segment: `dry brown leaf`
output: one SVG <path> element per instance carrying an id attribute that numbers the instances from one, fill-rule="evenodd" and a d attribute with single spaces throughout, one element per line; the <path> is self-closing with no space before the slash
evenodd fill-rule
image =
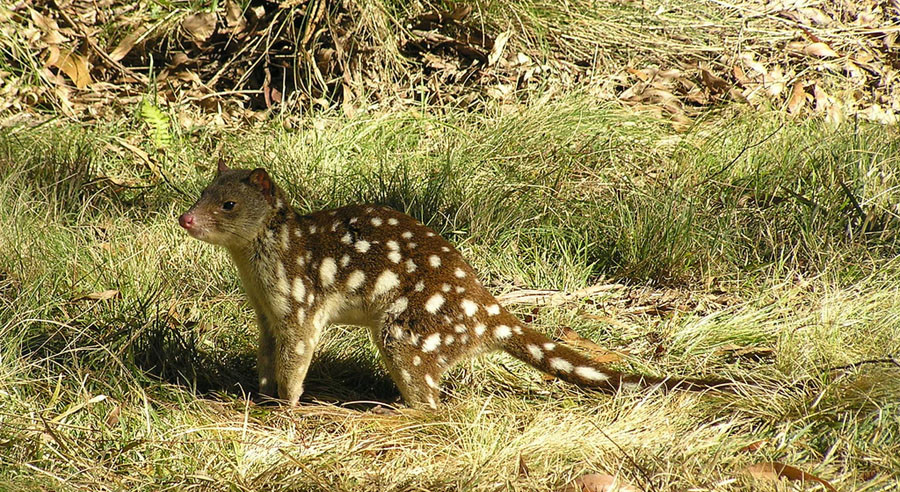
<path id="1" fill-rule="evenodd" d="M 137 40 L 146 32 L 146 28 L 143 26 L 139 26 L 125 37 L 119 43 L 113 51 L 109 53 L 110 58 L 116 61 L 122 60 L 133 48 Z"/>
<path id="2" fill-rule="evenodd" d="M 247 23 L 243 16 L 243 12 L 240 3 L 234 0 L 225 0 L 225 19 L 226 25 L 232 28 L 232 32 L 238 33 L 244 30 Z"/>
<path id="3" fill-rule="evenodd" d="M 57 67 L 71 79 L 77 88 L 83 89 L 89 85 L 92 81 L 90 73 L 90 68 L 86 58 L 70 51 L 60 51 L 58 58 L 53 61 L 52 65 Z"/>
<path id="4" fill-rule="evenodd" d="M 51 18 L 40 13 L 34 10 L 30 11 L 31 18 L 35 25 L 40 29 L 43 34 L 41 39 L 49 45 L 55 45 L 63 42 L 67 40 L 59 31 L 59 27 L 56 21 Z"/>
<path id="5" fill-rule="evenodd" d="M 600 364 L 606 364 L 621 361 L 621 356 L 613 352 L 607 350 L 588 339 L 582 336 L 570 328 L 563 326 L 561 340 L 567 344 L 580 349 L 588 354 L 592 360 Z"/>
<path id="6" fill-rule="evenodd" d="M 121 410 L 121 404 L 117 404 L 116 406 L 109 411 L 105 419 L 105 422 L 108 427 L 113 427 L 119 424 L 119 418 Z"/>
<path id="7" fill-rule="evenodd" d="M 729 91 L 728 90 L 732 85 L 722 78 L 715 75 L 705 68 L 700 68 L 701 80 L 712 93 L 719 94 Z"/>
<path id="8" fill-rule="evenodd" d="M 96 300 L 102 301 L 120 297 L 120 293 L 118 290 L 110 289 L 105 291 L 95 292 L 74 298 L 73 301 Z"/>
<path id="9" fill-rule="evenodd" d="M 783 478 L 793 481 L 808 482 L 815 482 L 820 484 L 830 491 L 835 492 L 837 491 L 829 482 L 809 473 L 792 466 L 777 462 L 762 462 L 747 467 L 743 471 L 755 478 L 763 480 L 776 481 Z"/>
<path id="10" fill-rule="evenodd" d="M 770 442 L 766 438 L 761 440 L 755 441 L 751 443 L 746 445 L 739 449 L 739 452 L 754 452 L 760 449 L 764 446 Z"/>
<path id="11" fill-rule="evenodd" d="M 625 482 L 610 474 L 587 474 L 579 477 L 564 487 L 561 492 L 639 492 L 639 489 Z"/>
<path id="12" fill-rule="evenodd" d="M 512 33 L 511 29 L 501 33 L 496 37 L 493 48 L 488 56 L 488 66 L 495 65 L 501 57 L 504 49 Z"/>
<path id="13" fill-rule="evenodd" d="M 793 84 L 791 95 L 787 104 L 788 111 L 792 114 L 797 114 L 803 107 L 807 97 L 807 95 L 804 89 L 804 84 L 800 81 L 798 81 Z"/>
<path id="14" fill-rule="evenodd" d="M 521 453 L 520 452 L 518 456 L 517 475 L 520 478 L 526 478 L 530 475 L 530 471 Z"/>
<path id="15" fill-rule="evenodd" d="M 186 16 L 181 23 L 182 27 L 193 38 L 196 43 L 201 44 L 205 42 L 215 32 L 217 19 L 216 14 L 212 12 L 202 12 Z"/>
<path id="16" fill-rule="evenodd" d="M 798 8 L 798 11 L 814 23 L 820 25 L 828 25 L 833 23 L 833 19 L 829 15 L 823 11 L 817 8 L 808 7 Z"/>
<path id="17" fill-rule="evenodd" d="M 803 53 L 810 56 L 814 56 L 824 58 L 836 57 L 839 55 L 834 51 L 826 44 L 822 42 L 818 42 L 807 45 L 803 49 Z"/>

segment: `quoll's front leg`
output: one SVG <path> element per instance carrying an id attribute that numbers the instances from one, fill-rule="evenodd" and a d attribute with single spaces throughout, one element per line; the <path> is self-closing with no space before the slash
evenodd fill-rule
<path id="1" fill-rule="evenodd" d="M 304 383 L 319 336 L 321 330 L 315 328 L 312 321 L 308 320 L 299 326 L 286 326 L 276 331 L 275 337 L 276 345 L 275 371 L 278 388 L 278 397 L 293 406 L 297 404 L 304 389 Z"/>
<path id="2" fill-rule="evenodd" d="M 259 393 L 271 397 L 277 397 L 277 380 L 275 367 L 276 353 L 276 342 L 273 331 L 266 324 L 259 320 L 259 336 L 257 352 L 257 368 L 259 380 Z"/>

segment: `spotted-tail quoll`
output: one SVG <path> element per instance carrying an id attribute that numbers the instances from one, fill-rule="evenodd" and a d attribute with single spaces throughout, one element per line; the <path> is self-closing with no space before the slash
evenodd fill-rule
<path id="1" fill-rule="evenodd" d="M 220 160 L 216 177 L 187 212 L 179 217 L 179 223 L 192 237 L 226 248 L 235 263 L 259 324 L 258 367 L 260 392 L 296 404 L 302 394 L 305 376 L 324 329 L 334 323 L 368 327 L 390 375 L 409 406 L 436 408 L 442 374 L 462 360 L 492 350 L 503 350 L 544 372 L 581 387 L 612 391 L 624 386 L 659 385 L 667 388 L 706 389 L 720 381 L 657 378 L 618 373 L 540 334 L 509 313 L 479 281 L 472 268 L 451 244 L 411 216 L 380 205 L 355 205 L 303 215 L 294 210 L 285 195 L 264 169 L 232 169 Z"/>

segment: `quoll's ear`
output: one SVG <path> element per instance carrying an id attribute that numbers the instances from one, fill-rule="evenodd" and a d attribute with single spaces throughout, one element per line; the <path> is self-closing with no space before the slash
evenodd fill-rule
<path id="1" fill-rule="evenodd" d="M 219 158 L 217 165 L 217 173 L 220 174 L 226 171 L 230 170 L 224 158 Z"/>
<path id="2" fill-rule="evenodd" d="M 266 197 L 270 197 L 274 196 L 274 189 L 273 184 L 266 170 L 262 168 L 255 168 L 250 174 L 248 178 L 249 182 L 260 190 Z"/>

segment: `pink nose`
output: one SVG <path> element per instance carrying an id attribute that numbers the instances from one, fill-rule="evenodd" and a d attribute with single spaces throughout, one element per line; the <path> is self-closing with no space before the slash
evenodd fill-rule
<path id="1" fill-rule="evenodd" d="M 195 224 L 194 216 L 189 213 L 184 213 L 179 218 L 179 222 L 180 226 L 189 231 Z"/>

